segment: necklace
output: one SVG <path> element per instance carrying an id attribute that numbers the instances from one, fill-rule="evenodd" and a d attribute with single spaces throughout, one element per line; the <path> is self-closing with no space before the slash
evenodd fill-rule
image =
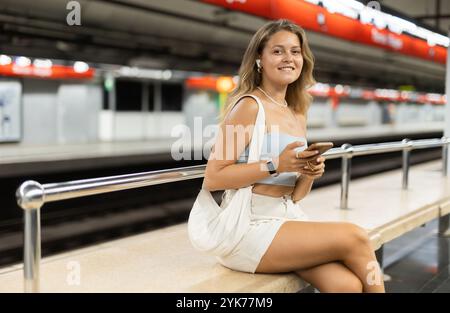
<path id="1" fill-rule="evenodd" d="M 263 89 L 258 86 L 257 88 L 265 95 L 273 102 L 278 105 L 283 107 L 287 107 L 288 105 L 285 99 L 284 100 L 284 104 L 282 104 L 276 101 L 266 93 Z"/>
<path id="2" fill-rule="evenodd" d="M 289 108 L 286 100 L 283 101 L 285 102 L 284 104 L 280 104 L 280 103 L 276 101 L 266 93 L 263 89 L 258 86 L 256 87 L 273 102 L 278 105 L 283 107 L 287 107 L 292 114 L 292 115 L 294 118 L 296 124 L 298 122 L 296 117 L 293 111 Z"/>

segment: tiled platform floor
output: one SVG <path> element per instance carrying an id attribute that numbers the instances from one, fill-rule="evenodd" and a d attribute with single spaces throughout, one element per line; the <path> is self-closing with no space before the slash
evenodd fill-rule
<path id="1" fill-rule="evenodd" d="M 406 292 L 411 293 L 445 293 L 450 292 L 450 265 L 449 261 L 450 249 L 450 237 L 445 238 L 437 236 L 437 219 L 424 226 L 398 238 L 385 245 L 385 260 L 387 267 L 385 267 L 385 273 L 391 276 L 391 281 L 386 282 L 386 291 L 393 293 Z"/>

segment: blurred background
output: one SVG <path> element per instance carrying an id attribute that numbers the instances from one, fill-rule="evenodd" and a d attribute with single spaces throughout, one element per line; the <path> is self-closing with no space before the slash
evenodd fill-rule
<path id="1" fill-rule="evenodd" d="M 319 83 L 310 90 L 315 99 L 309 114 L 309 127 L 318 129 L 412 124 L 418 127 L 443 122 L 446 48 L 448 44 L 447 30 L 450 21 L 445 16 L 450 9 L 449 1 L 420 0 L 416 1 L 392 0 L 375 2 L 341 1 L 262 0 L 258 1 L 124 0 L 101 1 L 25 0 L 3 0 L 0 4 L 0 141 L 33 144 L 58 144 L 106 141 L 140 140 L 171 137 L 171 129 L 180 122 L 191 126 L 194 116 L 203 116 L 203 125 L 214 124 L 228 93 L 234 86 L 242 55 L 253 33 L 269 19 L 288 18 L 305 28 L 316 60 L 315 77 Z M 79 11 L 78 26 L 75 15 Z"/>
<path id="2" fill-rule="evenodd" d="M 204 149 L 212 135 L 203 131 L 208 125 L 215 126 L 228 95 L 238 81 L 237 73 L 245 50 L 254 32 L 268 21 L 283 18 L 291 20 L 304 28 L 316 60 L 314 74 L 318 83 L 309 90 L 314 99 L 308 115 L 308 141 L 333 141 L 337 147 L 344 143 L 359 144 L 442 137 L 445 125 L 445 83 L 450 13 L 450 0 L 387 0 L 381 1 L 323 0 L 1 0 L 0 5 L 0 189 L 0 266 L 20 261 L 22 254 L 22 212 L 16 204 L 15 192 L 20 183 L 29 179 L 48 183 L 204 164 L 207 156 L 200 154 L 195 158 L 173 159 L 173 144 L 182 137 L 183 147 L 190 155 Z M 201 180 L 189 180 L 138 189 L 47 204 L 42 212 L 43 256 L 69 249 L 187 221 L 189 211 L 201 185 Z M 401 153 L 359 157 L 353 161 L 352 177 L 359 177 L 401 167 Z M 328 160 L 326 174 L 314 184 L 314 189 L 340 181 L 340 160 Z M 411 164 L 441 158 L 440 148 L 412 152 Z M 196 120 L 201 122 L 200 129 L 194 127 Z"/>

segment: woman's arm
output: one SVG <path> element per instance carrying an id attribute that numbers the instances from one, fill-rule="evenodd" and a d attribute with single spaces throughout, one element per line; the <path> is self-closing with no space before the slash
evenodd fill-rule
<path id="1" fill-rule="evenodd" d="M 314 180 L 314 179 L 307 176 L 302 175 L 297 179 L 295 187 L 291 195 L 293 203 L 294 202 L 295 204 L 298 200 L 299 201 L 308 195 L 311 190 Z"/>
<path id="2" fill-rule="evenodd" d="M 205 187 L 210 191 L 230 189 L 237 189 L 251 185 L 255 182 L 270 176 L 269 172 L 265 170 L 265 166 L 266 161 L 261 161 L 256 163 L 246 164 L 247 163 L 230 165 L 224 168 L 217 172 L 213 175 L 209 174 L 207 177 L 205 174 Z"/>
<path id="3" fill-rule="evenodd" d="M 309 194 L 312 188 L 314 181 L 317 177 L 313 175 L 308 175 L 309 173 L 303 170 L 299 172 L 302 174 L 297 178 L 294 190 L 291 194 L 292 201 L 295 203 L 301 200 Z M 297 112 L 296 116 L 299 121 L 300 125 L 303 125 L 303 130 L 306 138 L 307 130 L 307 119 L 306 115 L 301 114 Z M 320 162 L 323 158 L 319 157 Z M 317 166 L 318 170 L 321 166 Z"/>
<path id="4" fill-rule="evenodd" d="M 302 199 L 308 195 L 311 190 L 314 180 L 320 178 L 323 174 L 325 170 L 325 159 L 322 155 L 316 160 L 314 165 L 310 165 L 310 167 L 306 166 L 299 171 L 301 175 L 297 180 L 294 190 L 291 195 L 292 199 L 294 203 Z"/>
<path id="5" fill-rule="evenodd" d="M 265 160 L 248 164 L 235 164 L 237 160 L 249 143 L 252 137 L 258 111 L 258 104 L 251 98 L 243 98 L 231 111 L 220 127 L 218 136 L 215 143 L 206 167 L 204 184 L 205 188 L 211 191 L 217 190 L 236 189 L 248 186 L 260 180 L 270 176 Z M 318 151 L 302 151 L 304 159 L 297 159 L 295 149 L 303 145 L 303 142 L 295 141 L 286 146 L 284 150 L 276 157 L 272 158 L 275 167 L 278 173 L 285 172 L 295 172 L 300 170 L 305 164 L 305 159 L 314 158 Z"/>
<path id="6" fill-rule="evenodd" d="M 206 167 L 204 180 L 205 188 L 211 191 L 230 189 L 236 189 L 248 186 L 260 180 L 270 176 L 265 164 L 266 160 L 248 164 L 235 164 L 237 160 L 251 140 L 256 119 L 259 107 L 254 99 L 247 97 L 240 100 L 230 112 L 220 127 L 218 136 L 212 150 Z"/>

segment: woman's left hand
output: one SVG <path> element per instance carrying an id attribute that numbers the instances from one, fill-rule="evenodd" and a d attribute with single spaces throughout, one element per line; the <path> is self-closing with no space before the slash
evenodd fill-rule
<path id="1" fill-rule="evenodd" d="M 307 165 L 299 170 L 299 173 L 311 179 L 316 179 L 321 178 L 325 170 L 325 159 L 323 156 L 319 156 L 318 158 L 313 161 L 309 161 Z"/>

